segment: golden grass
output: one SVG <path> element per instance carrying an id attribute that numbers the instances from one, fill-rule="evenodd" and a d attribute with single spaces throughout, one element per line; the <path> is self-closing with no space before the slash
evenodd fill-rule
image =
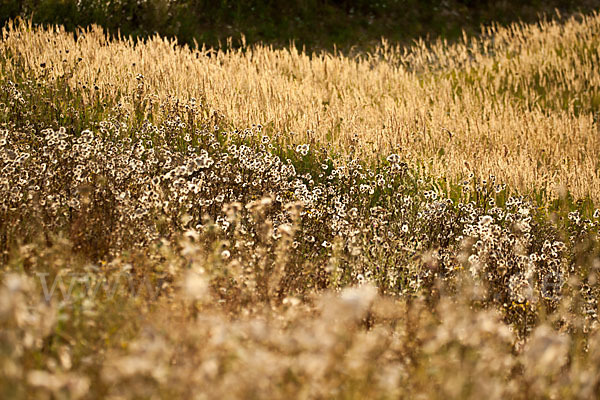
<path id="1" fill-rule="evenodd" d="M 149 91 L 163 98 L 170 95 L 203 99 L 235 126 L 261 124 L 273 132 L 295 132 L 293 142 L 318 141 L 347 152 L 355 143 L 361 153 L 379 157 L 399 147 L 406 158 L 423 162 L 433 174 L 455 178 L 472 171 L 483 178 L 493 172 L 502 181 L 522 191 L 540 189 L 553 198 L 567 188 L 577 199 L 589 196 L 596 202 L 600 199 L 598 112 L 600 105 L 599 43 L 600 15 L 596 13 L 561 23 L 555 22 L 486 29 L 481 38 L 467 38 L 456 44 L 419 42 L 409 49 L 396 48 L 384 43 L 370 54 L 355 58 L 329 54 L 305 54 L 294 48 L 280 50 L 259 46 L 235 50 L 205 51 L 179 47 L 173 42 L 156 37 L 144 43 L 135 44 L 130 40 L 108 41 L 100 28 L 94 27 L 77 38 L 61 29 L 43 30 L 22 24 L 5 30 L 0 50 L 23 56 L 27 69 L 52 77 L 72 72 L 71 86 L 98 86 L 101 97 L 114 98 L 136 90 L 136 74 L 143 74 Z"/>
<path id="2" fill-rule="evenodd" d="M 490 172 L 521 189 L 550 189 L 550 196 L 567 187 L 579 196 L 598 195 L 595 167 L 598 89 L 596 39 L 600 17 L 596 14 L 582 20 L 490 30 L 486 38 L 455 45 L 419 43 L 407 51 L 386 45 L 358 59 L 258 47 L 226 52 L 190 51 L 158 38 L 137 46 L 130 41 L 108 41 L 98 27 L 74 37 L 59 30 L 43 30 L 22 25 L 5 30 L 0 49 L 0 271 L 0 398 L 307 398 L 588 398 L 600 393 L 600 326 L 598 322 L 600 209 L 588 218 L 573 210 L 558 210 L 550 221 L 529 199 L 509 197 L 498 181 L 477 182 L 457 200 L 433 191 L 430 178 L 404 163 L 405 156 L 439 174 L 456 178 L 466 171 Z M 355 156 L 343 158 L 321 150 L 326 143 Z M 278 140 L 271 140 L 250 123 L 261 123 L 267 133 L 285 132 Z M 403 148 L 373 168 L 360 157 L 384 157 Z M 227 125 L 214 130 L 214 109 L 225 115 Z M 280 140 L 306 143 L 289 151 Z"/>

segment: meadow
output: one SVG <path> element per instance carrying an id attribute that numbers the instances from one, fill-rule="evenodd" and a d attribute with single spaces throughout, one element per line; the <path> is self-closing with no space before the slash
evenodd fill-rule
<path id="1" fill-rule="evenodd" d="M 457 41 L 417 41 L 406 48 L 383 41 L 374 49 L 353 55 L 256 44 L 219 48 L 179 46 L 175 39 L 112 37 L 97 26 L 68 33 L 63 27 L 38 27 L 26 20 L 10 21 L 1 33 L 0 58 L 0 398 L 381 398 L 596 398 L 600 390 L 600 329 L 598 325 L 600 193 L 600 13 L 492 27 Z"/>

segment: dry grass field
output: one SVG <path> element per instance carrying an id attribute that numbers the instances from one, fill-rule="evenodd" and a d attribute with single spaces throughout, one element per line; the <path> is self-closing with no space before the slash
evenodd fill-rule
<path id="1" fill-rule="evenodd" d="M 600 13 L 554 22 L 484 29 L 479 37 L 457 43 L 417 42 L 408 49 L 388 45 L 354 56 L 254 46 L 233 50 L 191 49 L 157 37 L 142 43 L 129 39 L 109 40 L 98 26 L 70 34 L 59 28 L 38 28 L 25 21 L 13 21 L 2 31 L 0 50 L 0 397 L 53 399 L 264 398 L 346 399 L 439 398 L 597 398 L 600 392 L 599 259 L 600 195 Z"/>
<path id="2" fill-rule="evenodd" d="M 577 198 L 600 199 L 598 126 L 600 101 L 599 44 L 600 16 L 595 14 L 560 24 L 551 22 L 486 30 L 480 38 L 465 39 L 462 43 L 419 43 L 410 49 L 394 48 L 384 44 L 370 54 L 351 58 L 332 54 L 304 54 L 295 49 L 275 50 L 259 46 L 230 51 L 210 52 L 179 47 L 159 38 L 135 45 L 129 40 L 109 42 L 98 28 L 75 37 L 63 32 L 20 28 L 3 39 L 2 50 L 19 56 L 21 62 L 13 66 L 49 80 L 67 73 L 69 88 L 82 91 L 83 101 L 118 101 L 137 90 L 137 74 L 143 75 L 146 92 L 158 98 L 144 102 L 145 106 L 155 105 L 168 96 L 202 99 L 211 108 L 219 111 L 233 127 L 263 124 L 268 134 L 282 133 L 297 143 L 314 141 L 345 152 L 356 146 L 370 158 L 394 151 L 401 152 L 404 158 L 422 163 L 434 174 L 455 179 L 473 172 L 482 178 L 492 173 L 505 183 L 521 191 L 542 190 L 549 199 L 567 189 Z M 130 102 L 124 108 L 131 112 L 134 106 Z"/>

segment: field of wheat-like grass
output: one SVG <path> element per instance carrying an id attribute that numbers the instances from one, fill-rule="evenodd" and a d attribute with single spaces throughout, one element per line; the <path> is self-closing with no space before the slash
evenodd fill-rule
<path id="1" fill-rule="evenodd" d="M 109 42 L 98 28 L 77 36 L 60 31 L 19 28 L 3 39 L 2 52 L 19 56 L 22 62 L 13 66 L 50 79 L 67 73 L 69 88 L 81 90 L 84 102 L 96 98 L 114 101 L 137 89 L 136 74 L 144 75 L 146 89 L 158 97 L 155 105 L 168 96 L 202 99 L 212 108 L 221 112 L 232 125 L 262 124 L 269 134 L 294 132 L 293 140 L 299 143 L 314 141 L 346 151 L 356 145 L 371 158 L 397 150 L 406 158 L 424 163 L 433 174 L 454 178 L 474 172 L 482 178 L 492 173 L 504 182 L 523 191 L 538 190 L 549 199 L 568 189 L 577 198 L 600 199 L 598 126 L 600 101 L 599 46 L 600 16 L 595 14 L 561 23 L 545 22 L 539 24 L 486 29 L 481 37 L 468 39 L 456 44 L 421 42 L 408 49 L 382 45 L 370 54 L 351 58 L 333 54 L 305 54 L 293 48 L 281 50 L 258 46 L 229 51 L 188 50 L 158 37 L 140 45 L 127 40 Z"/>
<path id="2" fill-rule="evenodd" d="M 193 398 L 202 399 L 301 398 L 305 399 L 480 398 L 597 398 L 600 392 L 600 327 L 597 322 L 600 293 L 600 175 L 600 13 L 560 20 L 482 29 L 481 36 L 454 43 L 421 41 L 406 49 L 386 44 L 355 56 L 253 46 L 233 50 L 191 49 L 158 37 L 145 41 L 110 38 L 97 26 L 67 34 L 61 27 L 39 28 L 19 19 L 6 25 L 0 41 L 0 398 L 81 399 Z"/>

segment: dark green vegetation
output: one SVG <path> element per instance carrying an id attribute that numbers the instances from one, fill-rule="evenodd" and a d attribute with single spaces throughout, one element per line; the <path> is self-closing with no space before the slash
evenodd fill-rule
<path id="1" fill-rule="evenodd" d="M 478 34 L 480 24 L 498 23 L 503 24 L 518 21 L 533 22 L 542 15 L 554 15 L 556 9 L 564 15 L 580 11 L 587 12 L 600 7 L 599 0 L 572 1 L 567 0 L 529 1 L 443 0 L 405 0 L 357 1 L 325 0 L 277 1 L 262 0 L 240 1 L 225 1 L 185 0 L 176 2 L 164 0 L 118 0 L 114 1 L 94 0 L 3 0 L 0 4 L 0 24 L 4 24 L 10 18 L 31 16 L 36 24 L 60 24 L 71 30 L 94 23 L 99 24 L 113 33 L 145 37 L 157 33 L 162 36 L 177 37 L 180 43 L 192 45 L 194 41 L 211 46 L 226 45 L 228 37 L 234 39 L 233 46 L 238 45 L 241 35 L 245 35 L 247 43 L 261 42 L 284 46 L 293 40 L 300 48 L 333 50 L 334 44 L 338 49 L 347 50 L 353 47 L 365 48 L 385 37 L 393 42 L 407 43 L 415 38 L 443 36 L 452 39 L 461 36 L 464 29 L 467 34 Z"/>

